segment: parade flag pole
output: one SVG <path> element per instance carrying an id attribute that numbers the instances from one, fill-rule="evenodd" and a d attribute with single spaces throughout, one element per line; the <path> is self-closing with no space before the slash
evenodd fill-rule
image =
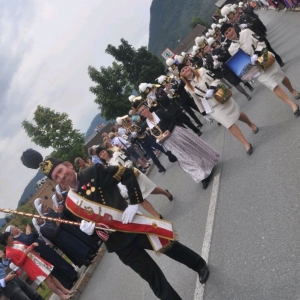
<path id="1" fill-rule="evenodd" d="M 0 208 L 0 212 L 9 213 L 23 216 L 27 217 L 38 218 L 51 221 L 58 222 L 71 225 L 80 226 L 81 224 L 80 222 L 76 222 L 58 218 L 54 218 L 50 217 L 37 215 L 29 213 L 22 212 L 14 210 Z M 105 228 L 99 227 L 95 227 L 95 229 L 99 230 L 103 230 L 113 232 L 114 232 L 117 230 Z"/>

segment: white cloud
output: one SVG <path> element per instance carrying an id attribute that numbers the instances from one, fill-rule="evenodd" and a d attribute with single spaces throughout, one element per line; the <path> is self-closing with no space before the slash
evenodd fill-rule
<path id="1" fill-rule="evenodd" d="M 105 49 L 108 44 L 119 45 L 121 37 L 125 39 L 136 48 L 147 45 L 149 28 L 149 16 L 151 0 L 109 1 L 91 0 L 87 1 L 77 0 L 53 0 L 49 1 L 35 0 L 28 1 L 16 0 L 12 1 L 0 0 L 1 11 L 0 16 L 0 65 L 0 102 L 1 106 L 0 117 L 0 162 L 3 167 L 0 176 L 0 190 L 1 194 L 0 207 L 6 207 L 9 199 L 9 208 L 15 208 L 24 188 L 37 171 L 26 169 L 20 162 L 21 153 L 28 148 L 35 148 L 44 155 L 50 152 L 31 143 L 21 126 L 21 122 L 25 119 L 32 120 L 33 113 L 38 104 L 49 107 L 57 111 L 68 113 L 75 127 L 85 133 L 93 118 L 98 113 L 97 106 L 94 102 L 94 95 L 89 92 L 89 87 L 93 85 L 87 73 L 87 68 L 90 64 L 97 68 L 111 64 L 113 58 L 105 53 Z"/>

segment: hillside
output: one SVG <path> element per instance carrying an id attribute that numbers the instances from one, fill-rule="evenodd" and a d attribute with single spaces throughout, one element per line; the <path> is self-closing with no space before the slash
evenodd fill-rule
<path id="1" fill-rule="evenodd" d="M 153 0 L 150 9 L 149 43 L 148 48 L 151 52 L 162 58 L 160 53 L 168 46 L 171 50 L 176 47 L 179 39 L 183 39 L 191 29 L 189 25 L 194 17 L 200 16 L 202 20 L 211 24 L 212 20 L 211 16 L 216 10 L 215 1 L 207 0 Z"/>
<path id="2" fill-rule="evenodd" d="M 37 173 L 32 180 L 28 183 L 23 192 L 20 198 L 18 203 L 18 207 L 26 203 L 36 191 L 34 187 L 34 186 L 37 182 L 38 181 L 45 176 L 42 172 L 38 171 Z"/>

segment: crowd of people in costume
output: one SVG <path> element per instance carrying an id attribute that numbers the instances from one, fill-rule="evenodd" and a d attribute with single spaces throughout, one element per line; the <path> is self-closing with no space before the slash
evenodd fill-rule
<path id="1" fill-rule="evenodd" d="M 71 289 L 78 276 L 73 266 L 89 265 L 95 256 L 101 243 L 105 243 L 108 252 L 115 252 L 123 263 L 131 268 L 147 281 L 157 298 L 167 300 L 183 299 L 172 287 L 156 263 L 145 250 L 160 252 L 185 265 L 197 273 L 201 284 L 205 283 L 209 276 L 209 269 L 204 259 L 192 250 L 178 242 L 171 223 L 165 220 L 147 199 L 150 194 L 162 195 L 172 202 L 174 197 L 166 187 L 160 187 L 145 175 L 151 163 L 156 165 L 160 174 L 167 171 L 157 156 L 158 151 L 167 156 L 170 162 L 175 163 L 197 183 L 201 183 L 204 190 L 208 187 L 215 167 L 219 160 L 220 154 L 200 137 L 204 123 L 224 126 L 244 147 L 247 155 L 251 155 L 255 147 L 245 137 L 237 122 L 246 123 L 253 134 L 259 133 L 259 128 L 234 100 L 230 89 L 234 86 L 243 97 L 250 101 L 255 90 L 252 86 L 253 79 L 266 86 L 281 100 L 290 107 L 295 118 L 300 115 L 299 105 L 294 101 L 300 99 L 300 93 L 293 88 L 290 80 L 281 69 L 285 64 L 267 40 L 267 29 L 253 10 L 253 5 L 249 2 L 223 6 L 218 23 L 213 23 L 205 36 L 196 37 L 192 53 L 180 53 L 167 60 L 168 71 L 157 78 L 157 83 L 141 83 L 139 87 L 140 96 L 130 96 L 131 108 L 127 115 L 118 117 L 110 132 L 102 134 L 103 142 L 88 149 L 89 159 L 76 158 L 74 164 L 49 157 L 45 159 L 33 149 L 26 150 L 21 157 L 23 164 L 29 168 L 38 169 L 57 184 L 56 191 L 52 198 L 53 207 L 49 207 L 41 198 L 36 199 L 34 204 L 40 216 L 81 222 L 81 228 L 42 218 L 32 219 L 36 234 L 29 225 L 24 232 L 11 224 L 0 237 L 0 242 L 7 249 L 0 253 L 3 262 L 0 266 L 0 283 L 5 294 L 14 299 L 41 299 L 41 297 L 12 274 L 6 274 L 2 269 L 11 261 L 26 271 L 30 279 L 39 283 L 45 281 L 51 291 L 55 293 L 62 299 L 69 299 L 73 295 Z M 242 80 L 225 63 L 241 48 L 249 56 L 250 63 L 259 67 L 250 81 Z M 66 262 L 50 245 L 60 249 L 73 264 Z M 259 0 L 265 8 L 275 1 Z M 283 1 L 297 7 L 299 0 Z M 152 216 L 143 215 L 139 212 L 141 206 Z M 24 288 L 16 291 L 10 283 Z M 281 88 L 280 83 L 289 90 L 289 95 Z M 20 298 L 21 292 L 29 295 Z"/>

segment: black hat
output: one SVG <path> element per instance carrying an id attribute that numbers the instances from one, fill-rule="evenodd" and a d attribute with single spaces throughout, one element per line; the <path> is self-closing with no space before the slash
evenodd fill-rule
<path id="1" fill-rule="evenodd" d="M 96 148 L 96 152 L 98 156 L 100 152 L 104 150 L 107 150 L 103 147 L 99 146 Z"/>
<path id="2" fill-rule="evenodd" d="M 227 30 L 228 28 L 233 27 L 233 25 L 229 23 L 225 23 L 221 26 L 220 30 L 222 35 L 224 35 L 224 34 Z"/>
<path id="3" fill-rule="evenodd" d="M 23 152 L 21 159 L 22 162 L 26 167 L 34 169 L 38 169 L 39 168 L 41 172 L 45 174 L 49 179 L 53 179 L 51 177 L 52 173 L 56 166 L 63 163 L 64 161 L 56 159 L 57 158 L 48 158 L 43 161 L 43 159 L 42 155 L 38 152 L 32 149 L 27 149 L 27 150 Z"/>
<path id="4" fill-rule="evenodd" d="M 132 109 L 134 112 L 138 112 L 136 111 L 143 105 L 147 106 L 148 108 L 147 102 L 144 100 L 136 100 L 132 105 Z"/>
<path id="5" fill-rule="evenodd" d="M 177 68 L 180 75 L 181 70 L 188 65 L 183 64 L 179 64 Z"/>
<path id="6" fill-rule="evenodd" d="M 0 235 L 0 244 L 4 246 L 8 245 L 7 244 L 7 241 L 8 237 L 12 234 L 9 232 L 5 232 L 1 234 Z"/>

